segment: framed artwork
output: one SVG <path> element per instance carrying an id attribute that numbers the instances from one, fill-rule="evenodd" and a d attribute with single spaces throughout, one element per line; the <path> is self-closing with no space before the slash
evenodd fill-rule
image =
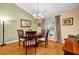
<path id="1" fill-rule="evenodd" d="M 64 18 L 62 21 L 62 25 L 68 26 L 69 25 L 73 25 L 73 17 L 69 17 L 71 18 Z"/>
<path id="2" fill-rule="evenodd" d="M 38 23 L 38 27 L 41 27 L 41 23 Z"/>
<path id="3" fill-rule="evenodd" d="M 31 27 L 31 20 L 21 19 L 21 27 Z"/>

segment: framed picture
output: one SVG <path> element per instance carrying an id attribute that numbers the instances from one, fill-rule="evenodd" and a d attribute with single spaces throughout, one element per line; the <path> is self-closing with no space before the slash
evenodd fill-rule
<path id="1" fill-rule="evenodd" d="M 21 19 L 21 27 L 31 27 L 31 20 Z"/>
<path id="2" fill-rule="evenodd" d="M 68 26 L 69 25 L 73 25 L 73 17 L 69 17 L 71 18 L 66 18 L 62 20 L 62 25 Z"/>
<path id="3" fill-rule="evenodd" d="M 39 21 L 38 26 L 39 27 L 41 27 L 41 23 Z"/>

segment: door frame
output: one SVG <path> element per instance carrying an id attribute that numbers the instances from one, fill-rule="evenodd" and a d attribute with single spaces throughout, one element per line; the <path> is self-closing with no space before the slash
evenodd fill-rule
<path id="1" fill-rule="evenodd" d="M 56 30 L 57 42 L 62 43 L 61 34 L 61 21 L 60 17 L 62 16 L 58 15 L 56 17 L 55 15 L 56 23 Z"/>

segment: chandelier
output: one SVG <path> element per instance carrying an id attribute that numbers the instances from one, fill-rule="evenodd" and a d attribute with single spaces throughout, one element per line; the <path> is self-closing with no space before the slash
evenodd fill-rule
<path id="1" fill-rule="evenodd" d="M 37 10 L 36 14 L 33 14 L 33 18 L 40 18 L 44 17 L 43 12 L 42 14 L 39 10 L 39 3 L 37 3 Z"/>
<path id="2" fill-rule="evenodd" d="M 42 13 L 37 13 L 39 14 L 33 14 L 33 18 L 40 18 L 44 17 Z"/>

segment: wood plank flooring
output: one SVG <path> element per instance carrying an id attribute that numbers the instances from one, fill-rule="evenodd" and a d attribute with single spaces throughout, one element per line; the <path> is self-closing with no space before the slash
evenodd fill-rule
<path id="1" fill-rule="evenodd" d="M 45 48 L 44 43 L 40 44 L 39 47 L 37 47 L 36 53 L 37 51 L 36 55 L 63 55 L 64 53 L 62 49 L 63 44 L 52 41 L 48 41 L 48 46 L 49 47 Z M 18 42 L 12 42 L 14 43 L 10 43 L 5 46 L 0 46 L 0 55 L 25 55 L 26 53 L 25 52 L 25 48 L 23 48 L 22 43 L 20 47 L 18 44 Z M 34 50 L 34 48 L 32 47 L 28 47 L 28 55 L 35 55 Z"/>

